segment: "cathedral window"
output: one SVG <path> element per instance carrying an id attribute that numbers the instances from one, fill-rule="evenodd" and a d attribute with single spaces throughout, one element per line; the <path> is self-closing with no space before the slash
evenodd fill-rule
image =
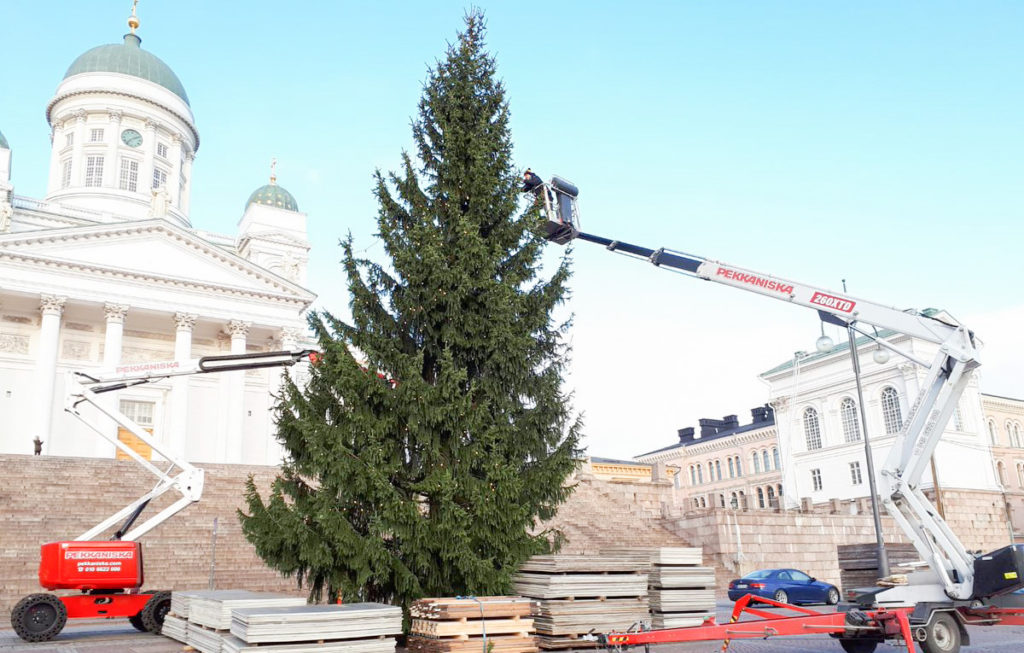
<path id="1" fill-rule="evenodd" d="M 168 146 L 162 142 L 157 144 L 156 152 L 157 156 L 159 156 L 166 159 L 168 154 Z"/>
<path id="2" fill-rule="evenodd" d="M 881 399 L 884 424 L 886 434 L 895 434 L 899 432 L 902 426 L 902 420 L 898 393 L 894 387 L 886 387 L 881 394 Z"/>
<path id="3" fill-rule="evenodd" d="M 841 421 L 845 442 L 849 443 L 859 441 L 861 437 L 857 415 L 857 409 L 856 404 L 852 398 L 844 398 L 841 403 L 840 408 Z"/>
<path id="4" fill-rule="evenodd" d="M 90 134 L 90 142 L 102 142 L 104 137 L 104 129 L 100 128 L 92 128 Z"/>
<path id="5" fill-rule="evenodd" d="M 70 158 L 64 160 L 62 163 L 62 167 L 61 188 L 68 188 L 71 182 L 72 166 L 72 162 Z"/>
<path id="6" fill-rule="evenodd" d="M 100 187 L 102 183 L 104 158 L 103 156 L 87 156 L 86 168 L 85 187 Z"/>
<path id="7" fill-rule="evenodd" d="M 851 476 L 851 483 L 854 485 L 858 485 L 862 484 L 862 475 L 859 461 L 854 461 L 849 464 Z"/>
<path id="8" fill-rule="evenodd" d="M 822 449 L 822 442 L 819 419 L 817 411 L 811 407 L 807 407 L 803 413 L 803 422 L 806 444 L 808 450 Z"/>
<path id="9" fill-rule="evenodd" d="M 69 133 L 65 134 L 65 147 L 72 147 L 74 140 L 74 132 Z"/>
<path id="10" fill-rule="evenodd" d="M 121 160 L 119 189 L 135 192 L 137 188 L 139 166 L 138 161 L 126 158 Z"/>
<path id="11" fill-rule="evenodd" d="M 152 189 L 158 189 L 166 186 L 167 178 L 167 172 L 160 168 L 154 167 Z"/>
<path id="12" fill-rule="evenodd" d="M 811 471 L 812 485 L 813 491 L 821 491 L 823 487 L 822 481 L 821 470 L 819 469 L 812 469 Z"/>

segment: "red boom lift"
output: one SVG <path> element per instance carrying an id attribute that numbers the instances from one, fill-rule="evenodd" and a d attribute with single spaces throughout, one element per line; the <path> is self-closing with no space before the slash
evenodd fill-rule
<path id="1" fill-rule="evenodd" d="M 835 613 L 822 613 L 748 595 L 736 602 L 730 624 L 716 624 L 713 618 L 699 627 L 599 634 L 595 637 L 610 647 L 693 641 L 724 640 L 738 639 L 825 633 L 837 638 L 846 653 L 872 653 L 883 640 L 900 640 L 910 653 L 916 653 L 915 641 L 925 653 L 958 653 L 962 643 L 970 643 L 966 625 L 1024 625 L 1024 596 L 1012 593 L 1024 587 L 1024 545 L 1012 545 L 981 556 L 969 553 L 919 488 L 921 477 L 963 390 L 979 362 L 973 332 L 948 318 L 890 307 L 701 257 L 662 248 L 655 250 L 579 231 L 576 185 L 554 176 L 549 183 L 527 189 L 536 195 L 545 215 L 547 239 L 563 245 L 577 239 L 605 246 L 608 250 L 646 260 L 661 268 L 817 310 L 822 320 L 852 330 L 929 371 L 928 375 L 880 473 L 879 493 L 885 507 L 930 567 L 905 575 L 905 582 L 863 590 Z M 884 328 L 937 344 L 938 352 L 930 363 L 876 338 L 872 327 Z M 796 615 L 782 616 L 756 608 L 757 602 L 783 607 Z M 744 613 L 756 620 L 738 621 Z"/>
<path id="2" fill-rule="evenodd" d="M 104 618 L 127 617 L 132 625 L 140 631 L 159 632 L 170 606 L 170 591 L 140 592 L 144 580 L 142 549 L 137 539 L 202 497 L 205 472 L 164 447 L 133 420 L 100 400 L 99 395 L 175 376 L 289 366 L 315 354 L 310 350 L 202 357 L 188 361 L 170 361 L 122 365 L 113 370 L 69 372 L 67 380 L 68 391 L 65 409 L 156 476 L 158 481 L 151 490 L 74 540 L 42 544 L 39 577 L 40 585 L 47 590 L 78 590 L 80 594 L 60 596 L 46 593 L 32 594 L 21 599 L 12 610 L 11 623 L 18 635 L 27 642 L 47 641 L 60 633 L 69 618 Z M 168 468 L 160 469 L 110 433 L 109 423 L 103 416 L 127 429 L 165 459 Z M 148 503 L 171 489 L 182 495 L 165 509 L 137 526 L 132 527 Z M 123 519 L 123 523 L 109 542 L 92 540 Z M 94 409 L 88 417 L 79 412 L 84 404 Z"/>

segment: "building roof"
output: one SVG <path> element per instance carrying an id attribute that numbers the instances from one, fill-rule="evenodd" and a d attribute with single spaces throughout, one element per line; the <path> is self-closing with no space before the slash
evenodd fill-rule
<path id="1" fill-rule="evenodd" d="M 297 202 L 292 194 L 282 187 L 272 182 L 257 189 L 250 195 L 246 203 L 246 207 L 254 203 L 281 208 L 291 211 L 298 211 Z"/>
<path id="2" fill-rule="evenodd" d="M 624 460 L 608 458 L 590 456 L 591 463 L 617 464 L 650 467 L 650 464 L 638 462 L 635 460 Z"/>
<path id="3" fill-rule="evenodd" d="M 689 441 L 676 443 L 672 445 L 638 455 L 640 457 L 654 454 L 685 447 L 698 445 L 726 437 L 736 436 L 744 433 L 768 427 L 774 426 L 775 422 L 774 417 L 767 421 L 754 423 L 740 426 L 736 428 L 722 431 L 711 435 L 704 435 Z"/>
<path id="4" fill-rule="evenodd" d="M 141 40 L 137 35 L 130 33 L 125 35 L 123 44 L 112 44 L 102 45 L 91 49 L 79 56 L 71 65 L 65 74 L 64 79 L 83 73 L 96 72 L 108 72 L 124 74 L 147 80 L 162 86 L 177 95 L 188 105 L 189 100 L 181 82 L 171 68 L 156 56 L 140 47 Z"/>
<path id="5" fill-rule="evenodd" d="M 849 341 L 843 341 L 826 351 L 809 353 L 803 352 L 796 352 L 803 355 L 798 358 L 802 364 L 827 357 L 842 352 L 849 351 Z M 795 357 L 760 374 L 762 378 L 788 369 L 793 368 Z M 926 317 L 933 317 L 943 312 L 941 309 L 927 308 L 919 312 Z M 898 334 L 898 332 L 887 329 L 878 329 L 878 338 L 887 338 Z M 872 340 L 863 335 L 855 339 L 858 348 Z"/>

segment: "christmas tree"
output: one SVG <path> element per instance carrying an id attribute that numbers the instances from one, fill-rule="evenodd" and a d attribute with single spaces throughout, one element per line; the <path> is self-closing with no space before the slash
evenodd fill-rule
<path id="1" fill-rule="evenodd" d="M 572 490 L 565 482 L 579 463 L 579 421 L 573 415 L 561 383 L 567 354 L 563 338 L 569 323 L 555 320 L 570 273 L 566 258 L 546 278 L 541 271 L 542 235 L 539 208 L 523 199 L 512 157 L 508 104 L 492 58 L 484 48 L 485 22 L 481 13 L 473 10 L 447 56 L 429 74 L 412 128 L 417 158 L 403 153 L 401 172 L 376 173 L 379 236 L 390 259 L 386 265 L 357 257 L 351 235 L 342 244 L 353 317 L 347 322 L 323 311 L 309 320 L 323 354 L 301 388 L 289 382 L 278 405 L 278 435 L 287 457 L 265 501 L 251 480 L 247 488 L 247 513 L 239 511 L 244 533 L 269 566 L 296 577 L 314 599 L 371 600 L 404 605 L 421 596 L 486 595 L 510 592 L 511 575 L 528 556 L 558 548 L 558 533 L 537 530 Z"/>

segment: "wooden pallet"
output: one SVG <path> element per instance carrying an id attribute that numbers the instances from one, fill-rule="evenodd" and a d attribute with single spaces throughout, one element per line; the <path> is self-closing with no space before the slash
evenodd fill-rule
<path id="1" fill-rule="evenodd" d="M 416 635 L 410 635 L 407 639 L 407 649 L 412 653 L 535 653 L 539 650 L 535 636 L 518 633 L 520 634 L 489 636 L 469 636 L 449 638 L 434 638 Z"/>
<path id="2" fill-rule="evenodd" d="M 554 650 L 577 649 L 595 648 L 599 646 L 598 642 L 580 639 L 584 633 L 555 636 L 537 635 L 538 646 L 542 649 L 547 650 Z"/>
<path id="3" fill-rule="evenodd" d="M 505 619 L 478 619 L 472 620 L 464 618 L 453 620 L 438 621 L 425 619 L 413 619 L 410 632 L 414 634 L 435 637 L 447 637 L 492 634 L 498 635 L 516 633 L 529 634 L 533 629 L 533 619 L 527 618 L 513 617 Z"/>
<path id="4" fill-rule="evenodd" d="M 443 620 L 465 618 L 471 619 L 476 618 L 486 619 L 508 617 L 529 617 L 535 601 L 530 599 L 516 596 L 493 596 L 495 597 L 458 598 L 426 598 L 415 601 L 410 608 L 410 617 L 417 618 Z"/>

